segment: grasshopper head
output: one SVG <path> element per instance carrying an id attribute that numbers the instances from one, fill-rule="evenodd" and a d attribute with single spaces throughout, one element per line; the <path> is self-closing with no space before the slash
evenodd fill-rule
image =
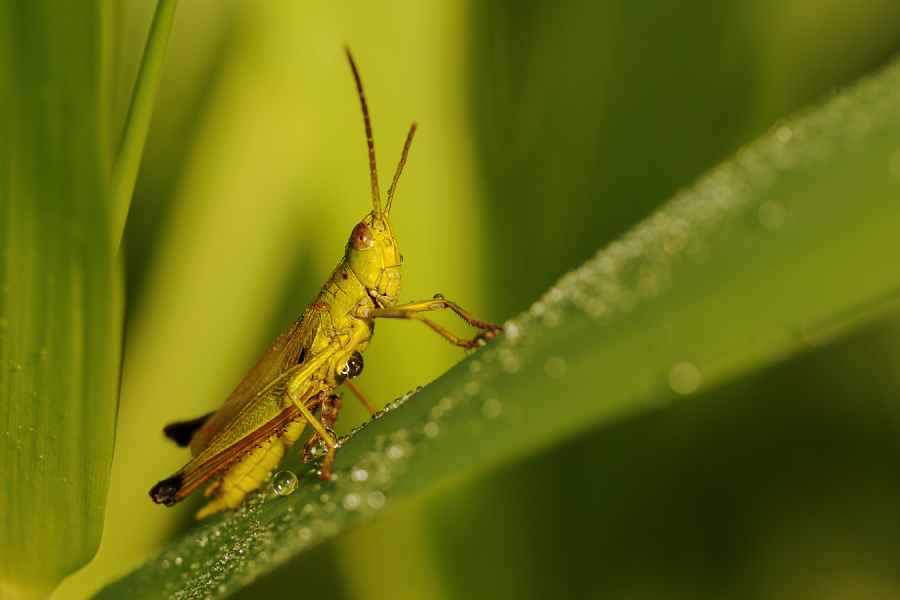
<path id="1" fill-rule="evenodd" d="M 347 48 L 347 54 L 355 79 L 362 108 L 367 138 L 372 189 L 373 211 L 355 226 L 347 245 L 345 255 L 350 267 L 363 286 L 384 306 L 394 306 L 398 301 L 401 284 L 401 257 L 392 228 L 389 216 L 393 197 L 399 178 L 406 161 L 410 145 L 417 126 L 414 122 L 408 135 L 397 170 L 392 183 L 384 210 L 382 210 L 376 167 L 374 145 L 369 115 L 361 80 L 351 54 Z"/>
<path id="2" fill-rule="evenodd" d="M 350 267 L 363 286 L 386 306 L 391 306 L 397 303 L 401 286 L 401 257 L 388 215 L 385 213 L 377 214 L 373 211 L 354 227 L 347 245 L 345 255 Z"/>

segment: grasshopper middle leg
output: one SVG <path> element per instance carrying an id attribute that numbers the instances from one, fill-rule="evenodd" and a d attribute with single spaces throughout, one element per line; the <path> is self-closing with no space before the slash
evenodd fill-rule
<path id="1" fill-rule="evenodd" d="M 387 318 L 416 320 L 425 323 L 452 344 L 466 348 L 475 348 L 481 345 L 482 341 L 491 341 L 503 328 L 487 322 L 479 320 L 453 302 L 442 299 L 429 300 L 413 302 L 392 307 L 371 309 L 367 315 L 372 318 Z M 450 309 L 470 325 L 483 331 L 472 339 L 466 339 L 460 338 L 443 327 L 426 318 L 418 313 L 445 309 Z"/>

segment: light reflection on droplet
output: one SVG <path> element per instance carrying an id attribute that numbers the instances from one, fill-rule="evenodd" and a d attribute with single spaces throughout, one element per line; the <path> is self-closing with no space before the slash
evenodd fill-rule
<path id="1" fill-rule="evenodd" d="M 485 417 L 489 419 L 494 419 L 500 416 L 502 410 L 502 406 L 500 402 L 496 399 L 492 399 L 486 400 L 482 407 L 482 412 Z"/>
<path id="2" fill-rule="evenodd" d="M 700 386 L 702 380 L 700 371 L 696 366 L 688 362 L 681 362 L 676 364 L 669 370 L 668 377 L 668 382 L 671 388 L 678 393 L 686 395 L 695 392 Z"/>
<path id="3" fill-rule="evenodd" d="M 351 492 L 345 496 L 342 502 L 343 507 L 347 510 L 355 510 L 359 507 L 362 502 L 362 500 L 359 494 L 354 492 Z"/>
<path id="4" fill-rule="evenodd" d="M 367 500 L 368 505 L 372 508 L 377 510 L 381 508 L 385 505 L 386 501 L 385 495 L 379 491 L 373 491 L 368 495 Z"/>
<path id="5" fill-rule="evenodd" d="M 423 430 L 426 436 L 433 438 L 437 436 L 440 432 L 440 426 L 435 421 L 430 421 L 424 425 Z"/>
<path id="6" fill-rule="evenodd" d="M 763 226 L 769 229 L 775 229 L 781 226 L 785 222 L 786 212 L 784 207 L 780 202 L 773 200 L 769 200 L 760 205 L 758 212 L 758 217 Z"/>
<path id="7" fill-rule="evenodd" d="M 404 453 L 404 449 L 400 444 L 395 444 L 390 446 L 386 449 L 385 454 L 390 458 L 394 460 L 398 460 L 403 457 Z"/>
<path id="8" fill-rule="evenodd" d="M 664 243 L 664 249 L 668 254 L 674 255 L 679 253 L 686 247 L 683 239 L 676 237 L 669 237 Z"/>
<path id="9" fill-rule="evenodd" d="M 600 317 L 607 311 L 607 304 L 605 299 L 601 297 L 594 297 L 589 300 L 585 308 L 588 314 L 593 317 Z"/>
<path id="10" fill-rule="evenodd" d="M 295 474 L 290 471 L 281 471 L 275 475 L 272 485 L 275 493 L 282 496 L 288 495 L 294 492 L 297 488 L 298 480 Z"/>
<path id="11" fill-rule="evenodd" d="M 548 358 L 545 363 L 544 368 L 547 375 L 552 378 L 557 379 L 562 377 L 566 374 L 567 368 L 565 361 L 559 357 L 554 356 Z"/>

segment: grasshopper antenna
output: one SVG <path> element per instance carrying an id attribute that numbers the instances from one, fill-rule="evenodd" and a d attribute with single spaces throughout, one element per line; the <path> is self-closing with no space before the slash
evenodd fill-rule
<path id="1" fill-rule="evenodd" d="M 408 152 L 415 132 L 417 128 L 417 124 L 415 121 L 412 125 L 407 137 L 400 161 L 391 186 L 388 192 L 388 197 L 385 209 L 385 213 L 389 214 L 393 198 L 400 175 L 407 159 Z"/>
<path id="2" fill-rule="evenodd" d="M 344 47 L 351 66 L 356 83 L 363 113 L 367 139 L 370 167 L 373 202 L 374 212 L 377 218 L 382 214 L 375 156 L 374 144 L 369 114 L 361 80 L 356 66 L 348 46 Z"/>

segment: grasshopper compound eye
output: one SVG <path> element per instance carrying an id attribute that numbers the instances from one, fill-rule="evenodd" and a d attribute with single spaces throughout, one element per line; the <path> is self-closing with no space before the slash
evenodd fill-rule
<path id="1" fill-rule="evenodd" d="M 371 232 L 368 226 L 364 223 L 360 222 L 355 227 L 351 235 L 351 242 L 355 250 L 359 251 L 371 248 L 374 244 Z"/>

